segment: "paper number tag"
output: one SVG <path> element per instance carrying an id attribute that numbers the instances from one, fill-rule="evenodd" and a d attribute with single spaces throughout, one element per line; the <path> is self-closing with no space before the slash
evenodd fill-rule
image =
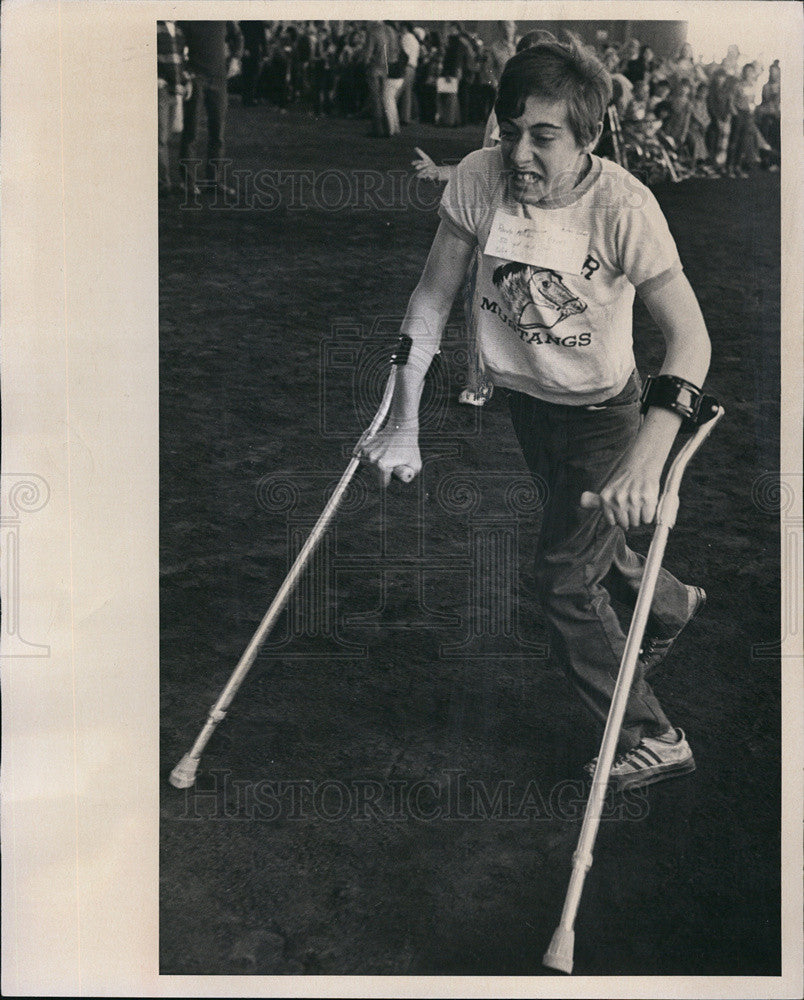
<path id="1" fill-rule="evenodd" d="M 548 219 L 534 220 L 513 216 L 497 208 L 484 251 L 487 255 L 566 273 L 580 275 L 588 252 L 589 233 L 566 228 Z"/>

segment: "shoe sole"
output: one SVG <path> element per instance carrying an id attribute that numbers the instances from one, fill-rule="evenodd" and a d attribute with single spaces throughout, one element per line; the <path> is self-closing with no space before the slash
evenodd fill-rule
<path id="1" fill-rule="evenodd" d="M 684 761 L 661 768 L 653 773 L 635 772 L 631 775 L 610 779 L 610 784 L 616 791 L 620 792 L 639 787 L 645 787 L 666 780 L 694 772 L 696 768 L 695 759 L 691 757 Z"/>

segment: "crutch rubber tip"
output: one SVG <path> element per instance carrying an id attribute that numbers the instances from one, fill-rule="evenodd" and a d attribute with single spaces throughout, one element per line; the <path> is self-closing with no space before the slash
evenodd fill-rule
<path id="1" fill-rule="evenodd" d="M 171 785 L 177 788 L 182 789 L 191 787 L 195 782 L 196 774 L 198 766 L 198 760 L 191 757 L 190 754 L 186 754 L 176 766 L 171 773 L 169 778 Z"/>
<path id="2" fill-rule="evenodd" d="M 549 947 L 544 956 L 543 963 L 546 967 L 569 974 L 573 968 L 574 930 L 568 930 L 559 926 L 554 934 Z"/>

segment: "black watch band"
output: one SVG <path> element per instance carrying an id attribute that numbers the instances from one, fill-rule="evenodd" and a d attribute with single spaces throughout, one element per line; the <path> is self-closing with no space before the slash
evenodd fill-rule
<path id="1" fill-rule="evenodd" d="M 719 404 L 716 398 L 703 392 L 700 388 L 682 378 L 672 375 L 647 376 L 641 398 L 641 410 L 643 414 L 652 406 L 668 409 L 682 417 L 682 430 L 691 431 L 713 418 L 719 409 Z"/>

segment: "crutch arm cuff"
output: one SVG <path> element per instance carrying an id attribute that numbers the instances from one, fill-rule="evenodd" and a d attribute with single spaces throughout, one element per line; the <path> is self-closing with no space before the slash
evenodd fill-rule
<path id="1" fill-rule="evenodd" d="M 669 410 L 679 415 L 682 419 L 681 430 L 686 431 L 693 431 L 713 418 L 719 410 L 718 400 L 713 396 L 705 393 L 692 383 L 675 375 L 664 374 L 657 376 L 647 376 L 641 398 L 641 410 L 643 414 L 651 407 L 655 406 Z"/>

